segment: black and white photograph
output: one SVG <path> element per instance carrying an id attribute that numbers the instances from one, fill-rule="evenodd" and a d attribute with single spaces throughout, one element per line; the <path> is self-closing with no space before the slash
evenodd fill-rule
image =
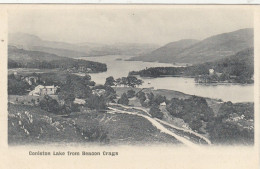
<path id="1" fill-rule="evenodd" d="M 254 14 L 251 7 L 219 6 L 207 8 L 207 6 L 179 7 L 169 5 L 162 7 L 140 5 L 136 7 L 130 5 L 102 7 L 94 5 L 88 8 L 32 8 L 12 9 L 8 10 L 8 120 L 8 146 L 40 146 L 44 145 L 81 146 L 152 146 L 171 145 L 179 147 L 195 148 L 217 146 L 246 146 L 253 147 L 255 143 L 255 109 L 254 84 L 255 80 L 254 61 Z"/>

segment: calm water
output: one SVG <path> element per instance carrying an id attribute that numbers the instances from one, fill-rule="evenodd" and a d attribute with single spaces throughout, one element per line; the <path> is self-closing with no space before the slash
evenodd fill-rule
<path id="1" fill-rule="evenodd" d="M 193 78 L 173 77 L 161 77 L 159 78 L 141 78 L 145 82 L 141 87 L 153 87 L 156 89 L 166 89 L 179 91 L 188 94 L 196 95 L 206 97 L 221 99 L 224 101 L 241 102 L 254 102 L 254 95 L 253 93 L 254 89 L 254 85 L 227 84 L 210 84 L 206 85 L 202 84 L 196 84 Z M 101 73 L 95 73 L 91 74 L 92 79 L 98 84 L 105 84 L 105 79 L 109 76 L 113 76 L 115 79 L 120 77 L 127 76 L 130 71 L 135 70 L 141 70 L 147 67 L 169 66 L 173 66 L 172 64 L 162 63 L 147 62 L 135 61 L 124 61 L 124 59 L 130 58 L 132 56 L 116 56 L 112 56 L 92 57 L 83 58 L 87 60 L 95 61 L 107 64 L 108 71 Z M 118 58 L 122 58 L 123 60 L 115 60 Z"/>

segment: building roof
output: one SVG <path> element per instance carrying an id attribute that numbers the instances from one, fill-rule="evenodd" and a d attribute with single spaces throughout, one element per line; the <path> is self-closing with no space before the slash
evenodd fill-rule
<path id="1" fill-rule="evenodd" d="M 50 89 L 57 88 L 53 85 L 51 86 L 47 86 L 39 85 L 35 88 L 41 88 L 39 89 L 46 88 L 52 88 Z"/>

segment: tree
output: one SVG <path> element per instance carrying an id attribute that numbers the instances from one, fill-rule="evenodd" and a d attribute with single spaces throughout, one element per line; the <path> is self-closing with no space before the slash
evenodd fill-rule
<path id="1" fill-rule="evenodd" d="M 19 79 L 15 79 L 15 77 L 12 78 L 10 75 L 8 78 L 8 94 L 23 95 L 29 92 L 27 91 L 30 89 L 30 85 L 24 81 L 23 81 Z"/>
<path id="2" fill-rule="evenodd" d="M 214 115 L 213 111 L 208 105 L 205 99 L 201 97 L 193 96 L 192 97 L 184 100 L 182 100 L 175 98 L 173 99 L 168 103 L 166 108 L 169 113 L 173 116 L 175 117 L 182 118 L 184 121 L 185 122 L 189 124 L 190 128 L 192 128 L 194 130 L 200 131 L 200 127 L 202 126 L 202 119 L 204 122 L 208 122 L 212 120 Z"/>
<path id="3" fill-rule="evenodd" d="M 155 96 L 154 101 L 157 105 L 159 105 L 164 102 L 166 102 L 166 97 L 158 94 L 158 95 Z"/>
<path id="4" fill-rule="evenodd" d="M 68 74 L 69 75 L 66 75 L 65 81 L 61 86 L 61 87 L 60 91 L 58 95 L 63 97 L 64 101 L 67 97 L 69 97 L 73 96 L 75 98 L 71 100 L 73 100 L 76 98 L 83 98 L 83 99 L 87 97 L 91 94 L 91 90 L 89 86 L 90 81 L 91 77 L 89 75 L 83 76 L 85 77 L 80 77 Z"/>
<path id="5" fill-rule="evenodd" d="M 116 81 L 115 81 L 113 76 L 109 76 L 107 79 L 106 77 L 105 86 L 114 86 Z"/>
<path id="6" fill-rule="evenodd" d="M 141 103 L 145 101 L 146 99 L 145 93 L 141 91 L 136 94 L 139 99 Z"/>
<path id="7" fill-rule="evenodd" d="M 122 77 L 121 80 L 120 84 L 124 86 L 126 86 L 128 84 L 127 79 L 126 77 Z"/>
<path id="8" fill-rule="evenodd" d="M 60 107 L 57 101 L 57 100 L 54 99 L 47 95 L 40 101 L 39 105 L 40 107 L 40 108 L 46 111 L 57 114 L 60 114 Z"/>
<path id="9" fill-rule="evenodd" d="M 140 85 L 144 82 L 143 81 L 134 76 L 130 75 L 129 76 L 116 79 L 116 82 L 117 84 L 126 86 L 135 87 Z"/>
<path id="10" fill-rule="evenodd" d="M 127 93 L 127 97 L 129 98 L 133 98 L 135 95 L 135 91 L 131 89 L 132 90 L 128 90 Z"/>
<path id="11" fill-rule="evenodd" d="M 100 85 L 98 85 L 94 87 L 92 91 L 98 89 L 104 89 L 105 91 L 103 95 L 105 98 L 106 102 L 109 102 L 114 100 L 115 98 L 116 100 L 116 91 L 110 86 Z"/>
<path id="12" fill-rule="evenodd" d="M 229 101 L 230 102 L 227 102 L 223 103 L 219 109 L 217 116 L 217 117 L 221 119 L 221 120 L 224 119 L 228 118 L 231 114 L 236 113 L 237 113 L 237 112 L 234 107 L 233 103 Z"/>
<path id="13" fill-rule="evenodd" d="M 94 109 L 99 111 L 101 110 L 105 110 L 107 107 L 106 100 L 104 96 L 103 95 L 99 96 L 91 94 L 86 100 L 86 106 L 91 109 Z"/>
<path id="14" fill-rule="evenodd" d="M 118 104 L 128 105 L 129 104 L 129 100 L 126 93 L 124 93 L 120 96 L 122 97 L 118 100 Z"/>
<path id="15" fill-rule="evenodd" d="M 156 118 L 161 119 L 163 118 L 163 114 L 157 105 L 152 105 L 152 107 L 151 107 L 149 112 L 151 115 L 151 116 Z"/>
<path id="16" fill-rule="evenodd" d="M 143 81 L 134 76 L 130 75 L 128 76 L 127 77 L 127 85 L 131 87 L 135 87 L 140 85 L 144 82 Z"/>

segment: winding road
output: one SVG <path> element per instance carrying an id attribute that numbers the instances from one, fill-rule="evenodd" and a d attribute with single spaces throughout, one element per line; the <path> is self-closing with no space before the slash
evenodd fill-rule
<path id="1" fill-rule="evenodd" d="M 140 116 L 144 118 L 149 121 L 152 125 L 162 132 L 171 136 L 172 136 L 185 145 L 194 148 L 199 148 L 200 142 L 201 139 L 209 145 L 212 143 L 206 138 L 197 133 L 194 132 L 186 129 L 183 129 L 156 118 L 152 118 L 150 114 L 145 109 L 137 107 L 133 107 L 116 104 L 111 104 L 111 105 L 109 108 L 111 111 L 107 113 L 113 113 L 111 114 L 118 113 L 129 114 L 131 115 Z M 196 137 L 197 137 L 199 141 L 195 142 L 195 141 L 189 138 L 193 136 Z M 141 113 L 137 111 L 127 111 L 127 109 L 134 110 L 138 110 L 144 112 L 142 113 Z M 112 106 L 118 106 L 122 108 L 124 108 L 124 110 L 118 109 L 120 108 L 111 107 Z M 174 132 L 173 130 L 179 131 L 178 132 Z M 172 130 L 169 129 L 174 129 Z"/>

